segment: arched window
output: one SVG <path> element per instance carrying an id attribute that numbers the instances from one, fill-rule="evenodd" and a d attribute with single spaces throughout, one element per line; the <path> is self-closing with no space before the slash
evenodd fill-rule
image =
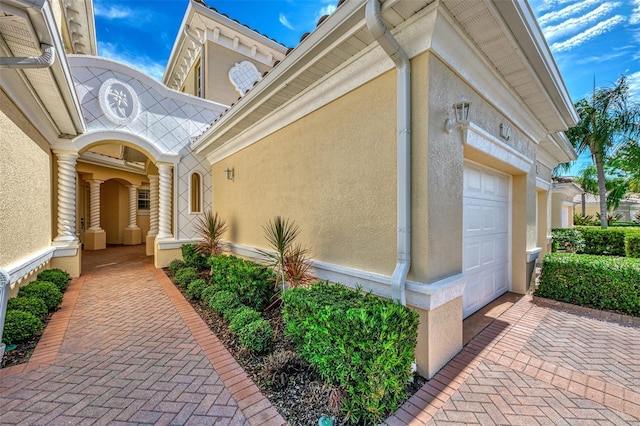
<path id="1" fill-rule="evenodd" d="M 201 176 L 197 173 L 192 173 L 190 181 L 190 213 L 202 213 L 202 191 Z"/>

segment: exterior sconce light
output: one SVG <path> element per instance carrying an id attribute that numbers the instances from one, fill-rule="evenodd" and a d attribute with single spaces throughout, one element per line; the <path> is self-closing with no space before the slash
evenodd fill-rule
<path id="1" fill-rule="evenodd" d="M 455 114 L 455 123 L 448 118 L 445 123 L 445 130 L 450 134 L 455 127 L 460 126 L 468 122 L 470 106 L 471 104 L 466 98 L 462 97 L 459 102 L 458 102 L 453 105 L 453 109 Z"/>
<path id="2" fill-rule="evenodd" d="M 505 140 L 510 140 L 511 136 L 511 129 L 509 125 L 504 123 L 501 123 L 500 126 L 500 136 Z"/>
<path id="3" fill-rule="evenodd" d="M 234 170 L 232 167 L 231 169 L 227 167 L 224 171 L 226 179 L 229 180 L 234 181 Z"/>

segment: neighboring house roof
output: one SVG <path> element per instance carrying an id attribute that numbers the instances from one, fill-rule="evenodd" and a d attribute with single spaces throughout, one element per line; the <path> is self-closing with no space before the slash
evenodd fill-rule
<path id="1" fill-rule="evenodd" d="M 43 46 L 52 46 L 55 53 L 53 62 L 49 67 L 22 69 L 12 66 L 0 69 L 0 87 L 12 100 L 43 135 L 50 141 L 60 138 L 69 139 L 83 133 L 85 128 L 79 101 L 72 79 L 62 39 L 57 28 L 54 14 L 49 1 L 42 1 L 33 6 L 17 0 L 1 0 L 0 5 L 0 15 L 8 18 L 0 20 L 0 56 L 8 58 L 39 57 L 43 51 Z"/>
<path id="2" fill-rule="evenodd" d="M 629 194 L 622 199 L 620 203 L 640 204 L 640 194 L 634 194 Z M 599 203 L 600 199 L 599 195 L 589 193 L 585 193 L 585 203 L 591 203 L 595 204 Z M 574 203 L 581 203 L 582 199 L 581 195 L 578 195 L 573 198 Z"/>
<path id="3" fill-rule="evenodd" d="M 530 128 L 540 128 L 535 139 L 560 162 L 575 159 L 575 152 L 564 135 L 554 133 L 564 131 L 578 122 L 578 116 L 542 33 L 532 12 L 526 3 L 514 1 L 488 1 L 460 2 L 456 0 L 444 0 L 443 4 L 447 15 L 458 22 L 472 43 L 485 55 L 485 59 L 502 78 L 522 104 L 513 110 L 527 108 L 530 112 L 521 124 Z M 199 152 L 208 154 L 226 144 L 303 92 L 309 91 L 327 76 L 368 49 L 377 47 L 363 20 L 366 0 L 352 0 L 340 3 L 335 12 L 326 19 L 242 98 L 218 119 L 192 146 Z M 382 14 L 391 29 L 396 27 L 432 4 L 434 0 L 386 0 L 382 6 Z M 472 84 L 483 78 L 477 73 L 461 76 Z M 488 100 L 498 106 L 501 102 L 492 93 L 482 93 Z"/>

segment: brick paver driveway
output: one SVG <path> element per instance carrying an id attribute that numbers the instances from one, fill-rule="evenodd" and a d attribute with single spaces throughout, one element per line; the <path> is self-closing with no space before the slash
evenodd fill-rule
<path id="1" fill-rule="evenodd" d="M 85 253 L 83 277 L 72 281 L 59 311 L 55 314 L 29 363 L 0 370 L 0 424 L 222 424 L 281 425 L 283 420 L 161 271 L 156 270 L 138 246 Z M 458 424 L 539 424 L 582 425 L 625 424 L 640 425 L 640 318 L 617 316 L 580 309 L 573 313 L 554 306 L 535 305 L 529 296 L 522 299 L 477 336 L 454 359 L 385 422 L 389 425 Z M 594 319 L 595 313 L 607 318 Z"/>
<path id="2" fill-rule="evenodd" d="M 29 363 L 0 370 L 0 424 L 160 424 L 281 425 L 284 421 L 163 273 L 152 266 L 150 258 L 144 256 L 144 247 L 136 246 L 90 253 L 85 252 L 83 276 L 71 282 L 60 310 L 55 313 Z"/>
<path id="3" fill-rule="evenodd" d="M 534 303 L 530 296 L 525 296 L 471 341 L 457 356 L 391 417 L 387 421 L 387 425 L 502 424 L 529 425 L 640 425 L 640 319 L 541 301 Z"/>

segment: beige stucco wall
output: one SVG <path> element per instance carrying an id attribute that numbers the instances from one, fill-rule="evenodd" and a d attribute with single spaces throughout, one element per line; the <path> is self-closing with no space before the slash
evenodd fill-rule
<path id="1" fill-rule="evenodd" d="M 444 129 L 445 119 L 455 117 L 451 106 L 465 96 L 471 103 L 469 121 L 498 138 L 501 123 L 510 124 L 512 131 L 511 139 L 501 141 L 529 158 L 534 159 L 536 144 L 525 135 L 479 94 L 474 91 L 437 57 L 432 55 L 429 61 L 429 102 L 428 171 L 428 225 L 429 245 L 427 253 L 428 281 L 432 282 L 458 273 L 462 270 L 463 172 L 465 160 L 470 160 L 512 175 L 512 257 L 512 285 L 514 291 L 524 292 L 527 280 L 526 265 L 526 250 L 537 246 L 536 216 L 536 191 L 535 164 L 525 173 L 484 153 L 464 145 L 462 130 L 456 129 L 449 135 Z"/>
<path id="2" fill-rule="evenodd" d="M 240 95 L 235 89 L 228 76 L 229 70 L 237 63 L 243 61 L 248 61 L 255 65 L 261 75 L 271 68 L 267 66 L 235 51 L 228 49 L 213 42 L 209 41 L 205 43 L 205 49 L 204 74 L 205 78 L 204 83 L 205 98 L 211 100 L 227 105 L 237 102 Z M 195 81 L 192 68 L 187 78 L 187 81 Z M 194 93 L 194 88 L 190 88 L 192 89 L 186 93 Z"/>
<path id="3" fill-rule="evenodd" d="M 244 245 L 267 248 L 262 226 L 275 216 L 281 215 L 295 221 L 301 228 L 300 241 L 309 247 L 314 259 L 383 274 L 390 275 L 395 265 L 396 213 L 395 72 L 389 72 L 228 158 L 212 166 L 214 209 L 229 223 L 229 230 L 225 238 Z M 235 181 L 226 180 L 223 173 L 226 167 L 235 168 Z"/>
<path id="4" fill-rule="evenodd" d="M 2 221 L 0 225 L 0 267 L 5 267 L 22 260 L 50 246 L 52 233 L 51 220 L 52 199 L 51 186 L 51 156 L 47 142 L 35 129 L 6 96 L 4 92 L 0 91 L 0 173 L 0 217 Z"/>
<path id="5" fill-rule="evenodd" d="M 116 180 L 107 180 L 101 186 L 101 205 L 109 206 L 109 208 L 101 208 L 101 213 L 100 217 L 101 223 L 101 227 L 105 230 L 107 244 L 123 244 L 124 240 L 124 229 L 128 224 L 128 189 L 121 183 Z"/>
<path id="6" fill-rule="evenodd" d="M 538 240 L 537 244 L 542 250 L 540 254 L 540 258 L 550 251 L 550 245 L 548 239 L 550 235 L 549 209 L 550 193 L 549 191 L 538 190 L 537 194 L 538 222 Z"/>

